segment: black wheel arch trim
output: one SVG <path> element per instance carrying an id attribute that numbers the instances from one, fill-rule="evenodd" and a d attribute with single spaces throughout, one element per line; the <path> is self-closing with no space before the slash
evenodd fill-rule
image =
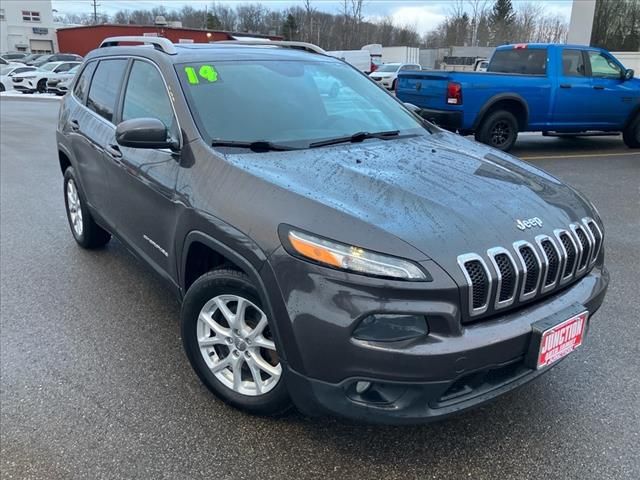
<path id="1" fill-rule="evenodd" d="M 259 266 L 255 266 L 241 254 L 226 244 L 216 239 L 210 235 L 199 230 L 192 230 L 186 236 L 181 251 L 179 278 L 179 282 L 182 299 L 186 293 L 185 283 L 186 279 L 186 269 L 189 249 L 194 242 L 201 243 L 232 262 L 244 271 L 256 288 L 264 309 L 268 312 L 269 318 L 272 319 L 270 326 L 274 334 L 276 341 L 280 346 L 279 351 L 282 360 L 286 363 L 286 355 L 279 326 L 277 322 L 274 307 L 261 274 L 262 268 L 266 257 Z"/>
<path id="2" fill-rule="evenodd" d="M 639 104 L 635 106 L 629 114 L 622 129 L 623 130 L 624 130 L 631 125 L 640 114 L 640 102 Z"/>
<path id="3" fill-rule="evenodd" d="M 529 113 L 529 108 L 525 99 L 517 93 L 502 93 L 493 96 L 485 103 L 478 113 L 474 121 L 473 130 L 477 130 L 479 127 L 482 121 L 491 108 L 501 101 L 508 100 L 516 101 L 524 108 L 525 114 L 525 123 L 520 130 L 522 130 L 528 125 Z"/>

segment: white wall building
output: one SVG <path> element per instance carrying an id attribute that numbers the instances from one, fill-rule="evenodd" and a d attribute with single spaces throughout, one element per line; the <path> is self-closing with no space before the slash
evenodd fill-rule
<path id="1" fill-rule="evenodd" d="M 51 0 L 1 0 L 0 5 L 0 52 L 25 51 L 35 53 L 52 53 L 57 51 L 56 37 Z"/>

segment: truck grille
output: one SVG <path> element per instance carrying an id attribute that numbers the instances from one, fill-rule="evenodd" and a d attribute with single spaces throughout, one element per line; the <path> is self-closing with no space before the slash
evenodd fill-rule
<path id="1" fill-rule="evenodd" d="M 592 218 L 586 218 L 581 221 L 570 225 L 568 229 L 555 230 L 553 236 L 540 235 L 535 238 L 535 243 L 520 241 L 514 242 L 509 248 L 497 247 L 489 249 L 485 256 L 474 253 L 459 255 L 458 261 L 467 282 L 465 291 L 468 298 L 469 316 L 474 317 L 484 314 L 491 308 L 495 310 L 505 308 L 516 303 L 523 303 L 537 298 L 581 277 L 593 266 L 602 248 L 603 234 L 597 223 Z"/>

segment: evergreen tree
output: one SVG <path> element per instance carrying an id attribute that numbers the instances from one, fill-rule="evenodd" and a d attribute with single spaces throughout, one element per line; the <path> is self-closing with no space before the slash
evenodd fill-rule
<path id="1" fill-rule="evenodd" d="M 298 26 L 294 16 L 292 14 L 288 14 L 283 24 L 282 29 L 282 33 L 286 41 L 287 40 L 294 40 L 297 34 L 298 30 Z"/>
<path id="2" fill-rule="evenodd" d="M 511 0 L 496 0 L 489 15 L 488 22 L 489 29 L 491 36 L 491 42 L 497 46 L 514 41 L 513 37 L 516 20 L 516 15 Z"/>

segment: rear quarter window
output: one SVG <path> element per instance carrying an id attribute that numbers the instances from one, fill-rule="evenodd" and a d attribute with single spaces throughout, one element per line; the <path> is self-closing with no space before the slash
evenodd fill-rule
<path id="1" fill-rule="evenodd" d="M 516 48 L 512 49 L 499 50 L 495 52 L 489 64 L 488 71 L 498 73 L 520 74 L 533 75 L 546 75 L 547 65 L 547 49 L 541 49 Z"/>
<path id="2" fill-rule="evenodd" d="M 87 94 L 89 87 L 90 82 L 97 63 L 95 61 L 87 64 L 84 68 L 78 79 L 74 88 L 73 93 L 81 102 L 81 103 L 85 103 Z"/>

